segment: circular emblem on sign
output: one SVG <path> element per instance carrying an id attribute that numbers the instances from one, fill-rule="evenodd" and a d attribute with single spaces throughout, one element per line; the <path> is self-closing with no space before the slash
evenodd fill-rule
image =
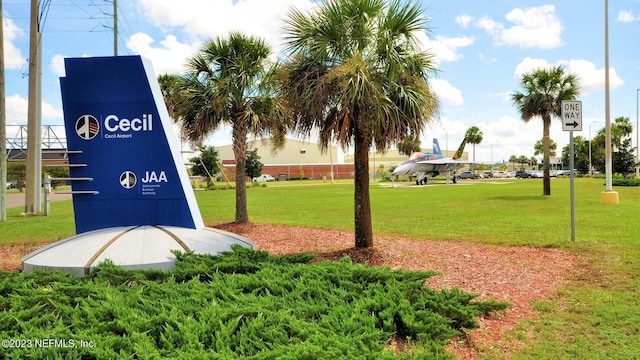
<path id="1" fill-rule="evenodd" d="M 129 171 L 124 171 L 120 176 L 120 185 L 126 189 L 130 189 L 132 188 L 136 185 L 137 181 L 137 177 L 133 172 Z"/>
<path id="2" fill-rule="evenodd" d="M 76 121 L 75 128 L 76 132 L 78 136 L 85 140 L 89 140 L 92 139 L 99 133 L 100 127 L 98 120 L 94 116 L 90 115 L 83 115 Z"/>

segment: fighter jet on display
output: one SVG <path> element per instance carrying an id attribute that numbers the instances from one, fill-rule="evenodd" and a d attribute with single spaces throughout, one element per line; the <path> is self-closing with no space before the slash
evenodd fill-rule
<path id="1" fill-rule="evenodd" d="M 448 179 L 449 173 L 457 170 L 467 165 L 474 164 L 472 162 L 460 160 L 466 143 L 466 137 L 462 142 L 460 146 L 452 158 L 443 155 L 440 149 L 437 139 L 433 138 L 433 153 L 428 153 L 416 152 L 411 155 L 408 160 L 399 165 L 394 169 L 393 174 L 398 176 L 403 175 L 411 177 L 416 177 L 416 185 L 427 184 L 429 177 L 433 177 L 442 174 L 446 174 Z"/>

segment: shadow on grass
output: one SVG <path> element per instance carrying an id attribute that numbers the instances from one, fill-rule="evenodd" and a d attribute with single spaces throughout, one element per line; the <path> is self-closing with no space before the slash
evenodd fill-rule
<path id="1" fill-rule="evenodd" d="M 539 201 L 541 200 L 545 200 L 549 198 L 542 195 L 524 195 L 520 196 L 501 196 L 489 198 L 493 200 L 510 201 L 524 201 L 535 200 Z"/>

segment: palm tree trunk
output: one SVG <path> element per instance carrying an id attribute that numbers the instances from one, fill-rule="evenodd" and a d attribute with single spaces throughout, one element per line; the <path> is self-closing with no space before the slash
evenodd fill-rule
<path id="1" fill-rule="evenodd" d="M 233 148 L 236 165 L 236 177 L 235 182 L 236 188 L 235 192 L 236 196 L 236 206 L 235 223 L 245 223 L 249 222 L 247 207 L 246 173 L 247 134 L 247 126 L 240 120 L 235 120 L 233 124 L 232 134 Z"/>
<path id="2" fill-rule="evenodd" d="M 369 145 L 367 141 L 357 134 L 355 135 L 355 149 L 354 164 L 355 168 L 354 191 L 354 205 L 355 212 L 354 216 L 355 232 L 355 248 L 367 248 L 373 246 L 373 239 L 369 190 Z"/>
<path id="3" fill-rule="evenodd" d="M 543 118 L 543 182 L 543 195 L 547 196 L 551 195 L 550 160 L 550 128 L 551 120 L 550 115 L 544 115 Z"/>

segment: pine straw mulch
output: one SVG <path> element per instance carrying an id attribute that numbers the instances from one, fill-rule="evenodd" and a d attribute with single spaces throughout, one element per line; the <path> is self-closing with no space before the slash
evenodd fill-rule
<path id="1" fill-rule="evenodd" d="M 479 319 L 480 328 L 471 331 L 453 341 L 449 348 L 457 359 L 472 359 L 484 354 L 490 349 L 507 357 L 511 351 L 518 348 L 518 340 L 509 334 L 519 322 L 537 316 L 532 304 L 537 301 L 554 299 L 555 290 L 580 269 L 580 255 L 561 250 L 526 247 L 502 247 L 479 244 L 408 239 L 386 236 L 374 236 L 374 248 L 358 249 L 353 247 L 353 233 L 348 232 L 257 223 L 239 224 L 229 223 L 216 226 L 217 228 L 245 236 L 256 243 L 256 248 L 276 255 L 310 253 L 317 255 L 316 261 L 340 259 L 348 255 L 354 262 L 405 270 L 434 270 L 441 273 L 428 279 L 425 285 L 436 289 L 457 287 L 467 292 L 478 294 L 478 300 L 492 299 L 510 302 L 511 306 L 503 312 Z M 0 245 L 0 270 L 19 270 L 21 257 L 44 245 L 42 244 Z M 394 344 L 400 348 L 403 344 Z"/>
<path id="2" fill-rule="evenodd" d="M 316 260 L 337 260 L 349 255 L 354 262 L 405 270 L 434 270 L 441 273 L 428 279 L 425 285 L 436 289 L 457 287 L 467 292 L 478 294 L 478 300 L 492 299 L 512 303 L 506 311 L 479 319 L 480 327 L 454 340 L 449 348 L 457 359 L 474 359 L 489 349 L 507 357 L 512 350 L 518 348 L 518 339 L 508 335 L 520 321 L 537 316 L 532 304 L 537 301 L 553 299 L 557 288 L 578 271 L 581 262 L 579 255 L 562 250 L 527 247 L 502 247 L 471 243 L 416 240 L 385 236 L 374 236 L 374 248 L 359 249 L 353 248 L 354 242 L 353 233 L 333 230 L 316 229 L 257 223 L 239 224 L 230 223 L 216 226 L 221 229 L 245 236 L 253 240 L 258 250 L 265 250 L 273 254 L 287 254 L 308 253 L 317 254 Z"/>

